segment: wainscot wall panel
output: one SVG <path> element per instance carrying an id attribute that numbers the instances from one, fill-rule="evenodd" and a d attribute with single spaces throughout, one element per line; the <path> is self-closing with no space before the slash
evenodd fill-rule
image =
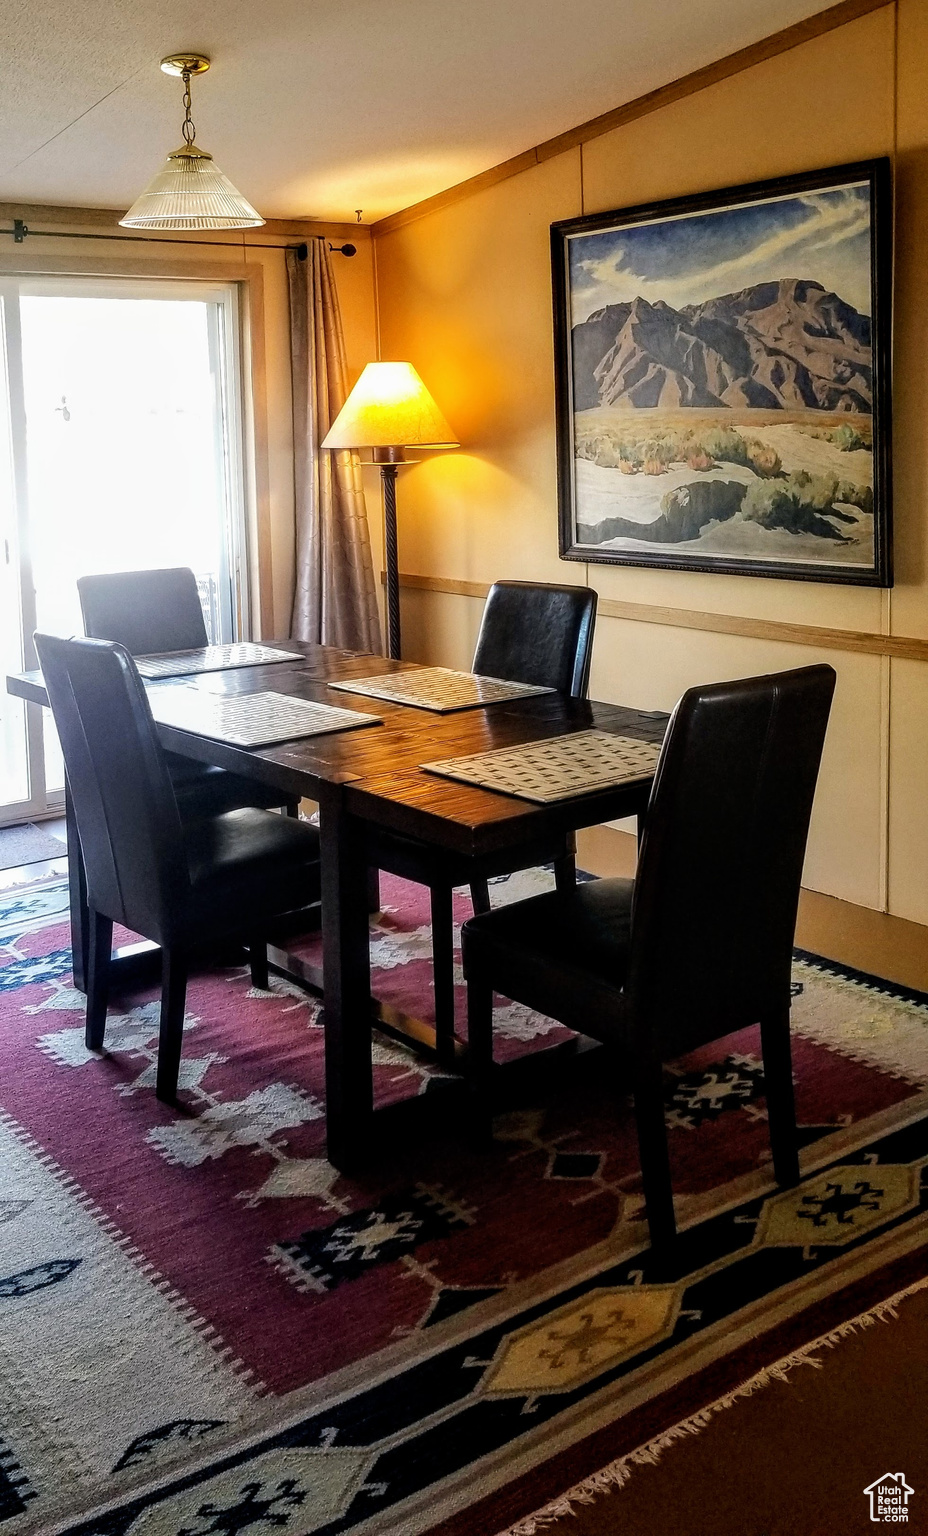
<path id="1" fill-rule="evenodd" d="M 928 637 L 928 327 L 924 257 L 928 244 L 928 0 L 898 0 L 898 96 L 895 89 L 896 7 L 891 4 L 405 225 L 374 234 L 383 357 L 407 357 L 418 367 L 462 438 L 462 451 L 409 470 L 400 488 L 400 564 L 412 576 L 469 582 L 514 577 L 591 582 L 604 599 L 884 635 Z M 892 592 L 804 583 L 558 562 L 548 225 L 556 219 L 891 153 L 898 134 L 898 260 L 895 342 L 896 589 Z M 828 659 L 839 679 L 805 873 L 806 883 L 816 890 L 928 924 L 928 662 L 907 660 L 603 615 L 598 625 L 592 691 L 644 707 L 665 708 L 691 683 Z M 481 605 L 478 596 L 406 589 L 408 656 L 466 666 Z"/>
<path id="2" fill-rule="evenodd" d="M 709 678 L 718 681 L 824 662 L 836 667 L 838 680 L 820 776 L 803 884 L 854 903 L 880 906 L 884 832 L 880 791 L 882 767 L 880 658 L 759 641 L 746 641 L 738 637 L 673 629 L 601 618 L 591 677 L 591 693 L 600 699 L 651 709 L 670 709 L 685 689 Z M 745 646 L 750 646 L 747 666 Z"/>
<path id="3" fill-rule="evenodd" d="M 890 786 L 888 827 L 889 839 L 888 883 L 889 887 L 889 910 L 896 915 L 928 925 L 928 815 L 925 808 L 928 791 L 928 665 L 895 660 L 892 664 L 889 752 Z"/>

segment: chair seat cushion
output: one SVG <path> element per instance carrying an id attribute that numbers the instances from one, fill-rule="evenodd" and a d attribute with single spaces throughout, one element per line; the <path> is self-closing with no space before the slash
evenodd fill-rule
<path id="1" fill-rule="evenodd" d="M 307 823 L 259 809 L 239 809 L 220 816 L 198 820 L 184 826 L 185 844 L 191 885 L 186 912 L 181 915 L 180 932 L 195 930 L 205 937 L 214 931 L 248 933 L 254 923 L 261 929 L 264 912 L 281 913 L 317 902 L 320 891 L 318 831 Z"/>
<path id="2" fill-rule="evenodd" d="M 553 833 L 544 838 L 492 854 L 475 857 L 455 853 L 398 833 L 379 831 L 370 838 L 368 853 L 370 865 L 421 884 L 455 887 L 465 885 L 476 879 L 490 879 L 552 862 L 569 852 L 566 834 Z"/>
<path id="3" fill-rule="evenodd" d="M 621 995 L 627 972 L 634 882 L 622 879 L 585 881 L 568 892 L 553 892 L 511 904 L 468 920 L 461 931 L 465 976 L 487 978 L 495 989 L 596 1038 L 614 1035 L 620 1027 Z"/>
<path id="4" fill-rule="evenodd" d="M 282 791 L 214 766 L 197 762 L 177 754 L 167 754 L 168 766 L 182 820 L 212 817 L 241 808 L 271 809 L 297 803 L 296 797 L 289 797 Z"/>

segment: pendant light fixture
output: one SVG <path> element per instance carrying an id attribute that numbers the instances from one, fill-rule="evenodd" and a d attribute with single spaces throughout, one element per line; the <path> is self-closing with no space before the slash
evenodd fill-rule
<path id="1" fill-rule="evenodd" d="M 183 125 L 183 144 L 170 154 L 165 164 L 121 220 L 120 225 L 130 228 L 171 231 L 245 228 L 262 225 L 265 221 L 219 169 L 208 152 L 195 144 L 195 128 L 191 115 L 191 76 L 209 70 L 211 60 L 200 54 L 186 53 L 165 57 L 160 64 L 163 72 L 183 78 L 185 115 Z"/>

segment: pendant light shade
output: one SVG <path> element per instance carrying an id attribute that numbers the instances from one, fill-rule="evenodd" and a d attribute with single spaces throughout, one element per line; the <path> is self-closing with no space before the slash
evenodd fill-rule
<path id="1" fill-rule="evenodd" d="M 184 147 L 174 152 L 119 223 L 129 228 L 178 230 L 238 229 L 262 225 L 265 221 L 215 164 L 211 156 L 197 149 L 192 153 Z"/>
<path id="2" fill-rule="evenodd" d="M 183 126 L 184 144 L 170 155 L 161 169 L 119 222 L 124 227 L 168 231 L 238 229 L 262 225 L 265 221 L 220 170 L 208 152 L 199 148 L 194 141 L 195 129 L 191 118 L 190 75 L 208 69 L 210 61 L 201 55 L 177 55 L 163 60 L 161 67 L 165 72 L 180 75 L 184 81 L 185 118 Z"/>

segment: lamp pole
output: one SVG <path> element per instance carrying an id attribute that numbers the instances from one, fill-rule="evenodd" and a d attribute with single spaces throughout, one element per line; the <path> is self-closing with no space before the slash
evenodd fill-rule
<path id="1" fill-rule="evenodd" d="M 391 659 L 401 659 L 401 637 L 396 502 L 397 463 L 403 462 L 402 450 L 390 450 L 399 454 L 398 458 L 380 464 L 383 492 L 384 508 L 388 654 Z"/>

